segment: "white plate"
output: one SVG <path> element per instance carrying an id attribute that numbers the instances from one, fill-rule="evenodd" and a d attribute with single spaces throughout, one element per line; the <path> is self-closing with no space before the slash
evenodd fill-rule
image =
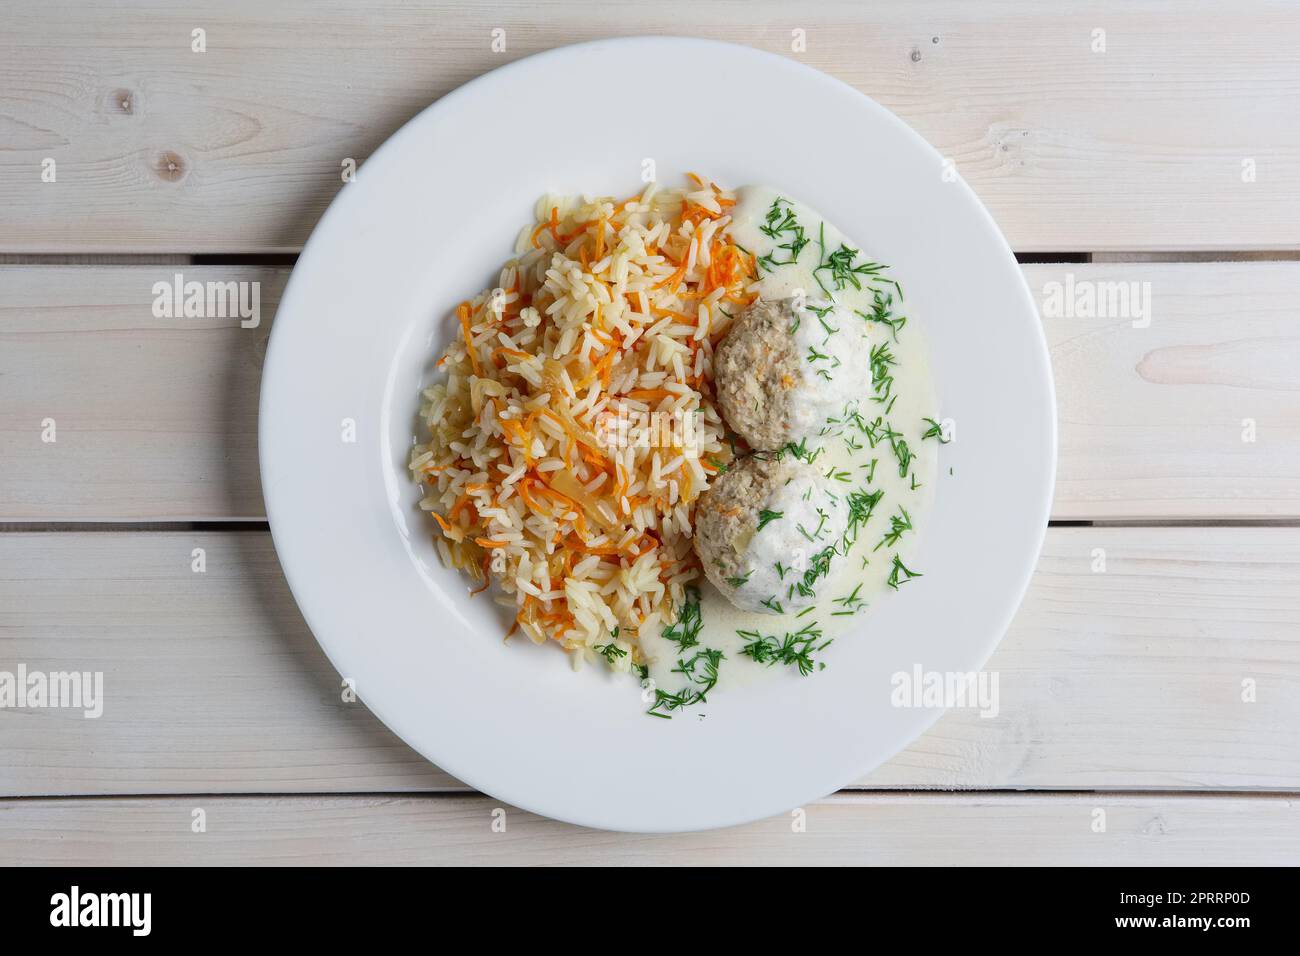
<path id="1" fill-rule="evenodd" d="M 890 706 L 895 671 L 978 671 L 1001 638 L 1028 584 L 1047 524 L 1055 461 L 1054 397 L 1044 337 L 1022 274 L 995 224 L 965 183 L 944 176 L 942 157 L 897 118 L 847 85 L 784 57 L 722 43 L 676 38 L 630 38 L 565 47 L 505 66 L 445 97 L 404 126 L 368 160 L 327 211 L 303 251 L 276 316 L 264 373 L 259 436 L 263 490 L 276 547 L 297 603 L 327 655 L 369 708 L 412 747 L 466 783 L 520 808 L 588 826 L 641 831 L 685 830 L 735 824 L 789 810 L 854 781 L 914 740 L 940 712 Z M 690 712 L 670 721 L 646 717 L 635 682 L 593 669 L 574 674 L 557 648 L 501 641 L 501 621 L 487 599 L 467 600 L 465 579 L 440 566 L 406 466 L 421 386 L 452 330 L 452 306 L 492 282 L 539 195 L 548 190 L 623 195 L 638 188 L 644 159 L 655 160 L 659 181 L 676 185 L 689 169 L 728 185 L 771 183 L 822 212 L 902 281 L 910 314 L 929 338 L 942 416 L 956 419 L 958 440 L 942 449 L 936 502 L 914 561 L 925 574 L 877 605 L 827 652 L 827 670 L 714 691 L 703 719 Z M 356 442 L 343 441 L 344 419 L 355 421 Z"/>

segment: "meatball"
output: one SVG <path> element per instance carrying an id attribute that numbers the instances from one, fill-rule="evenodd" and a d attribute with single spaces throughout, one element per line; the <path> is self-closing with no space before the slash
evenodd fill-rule
<path id="1" fill-rule="evenodd" d="M 771 451 L 820 433 L 828 418 L 842 415 L 849 404 L 856 403 L 870 386 L 870 352 L 863 320 L 850 311 L 830 303 L 792 298 L 775 301 L 758 300 L 739 315 L 717 348 L 714 359 L 715 386 L 720 409 L 728 425 L 753 448 Z"/>
<path id="2" fill-rule="evenodd" d="M 712 483 L 696 508 L 694 544 L 708 579 L 740 610 L 781 613 L 804 608 L 814 601 L 812 594 L 799 591 L 807 570 L 830 561 L 848 525 L 848 510 L 843 500 L 815 468 L 796 459 L 773 460 L 758 455 L 739 460 Z"/>

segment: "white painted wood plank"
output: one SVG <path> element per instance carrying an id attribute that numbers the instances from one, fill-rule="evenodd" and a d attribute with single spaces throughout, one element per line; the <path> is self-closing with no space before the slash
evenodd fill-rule
<path id="1" fill-rule="evenodd" d="M 257 458 L 257 415 L 261 370 L 271 318 L 287 277 L 286 270 L 249 267 L 165 266 L 17 266 L 0 269 L 0 520 L 167 520 L 264 518 Z M 154 282 L 171 282 L 178 272 L 190 280 L 259 282 L 263 318 L 258 328 L 243 329 L 238 319 L 154 318 Z M 42 440 L 50 421 L 54 425 L 53 442 Z"/>
<path id="2" fill-rule="evenodd" d="M 661 33 L 717 38 L 793 57 L 844 80 L 892 109 L 947 156 L 975 188 L 1018 250 L 1300 248 L 1300 69 L 1292 52 L 1300 43 L 1300 21 L 1289 6 L 1265 0 L 1131 3 L 1109 0 L 1070 10 L 1023 0 L 993 5 L 830 2 L 798 7 L 776 0 L 744 4 L 674 0 L 620 7 L 615 18 L 596 0 L 537 0 L 481 5 L 445 0 L 419 4 L 346 0 L 233 1 L 219 5 L 150 0 L 109 5 L 86 0 L 52 0 L 7 10 L 0 40 L 0 251 L 296 251 L 341 183 L 340 161 L 364 158 L 418 110 L 474 76 L 533 52 L 598 37 Z M 56 160 L 57 182 L 41 182 L 44 160 Z M 190 49 L 195 28 L 206 30 L 206 53 Z M 504 30 L 506 50 L 492 52 L 492 30 Z M 807 49 L 791 51 L 795 30 L 803 31 Z M 1097 30 L 1105 31 L 1105 52 L 1094 51 Z M 1254 181 L 1242 181 L 1247 162 L 1253 163 Z"/>
<path id="3" fill-rule="evenodd" d="M 339 678 L 311 638 L 283 582 L 268 534 L 256 532 L 217 533 L 11 533 L 0 535 L 0 669 L 104 671 L 104 713 L 95 720 L 67 710 L 0 710 L 0 796 L 156 793 L 361 792 L 464 789 L 399 742 L 360 705 L 341 702 Z M 969 710 L 949 712 L 923 738 L 858 784 L 875 788 L 1228 789 L 1300 790 L 1300 528 L 1052 528 L 1027 601 L 988 667 L 999 674 L 999 715 L 988 720 Z M 191 552 L 204 548 L 207 572 L 191 572 Z M 1093 572 L 1097 547 L 1105 550 L 1105 573 Z M 1246 679 L 1254 682 L 1255 703 L 1241 700 Z"/>
<path id="4" fill-rule="evenodd" d="M 256 457 L 256 407 L 266 338 L 286 273 L 277 269 L 225 266 L 185 267 L 187 279 L 261 282 L 261 327 L 244 330 L 233 320 L 157 319 L 151 313 L 153 282 L 172 280 L 172 266 L 106 267 L 12 266 L 0 271 L 0 521 L 259 519 L 264 516 Z M 1057 382 L 1061 442 L 1054 518 L 1066 519 L 1260 518 L 1300 516 L 1300 262 L 1183 264 L 1031 265 L 1023 268 L 1038 299 L 1054 284 L 1150 283 L 1152 319 L 1148 328 L 1134 328 L 1131 317 L 1045 317 Z M 44 420 L 55 420 L 57 442 L 41 441 Z M 1241 440 L 1246 420 L 1255 421 L 1255 442 Z"/>
<path id="5" fill-rule="evenodd" d="M 1078 266 L 1032 265 L 1023 267 L 1039 306 L 1050 347 L 1057 393 L 1060 454 L 1053 517 L 1060 519 L 1269 518 L 1300 516 L 1300 262 L 1223 263 L 1143 263 Z M 1073 286 L 1077 305 L 1084 306 L 1088 291 L 1109 303 L 1111 290 L 1127 289 L 1146 302 L 1146 309 L 1096 317 L 1052 314 L 1057 284 L 1062 297 Z"/>
<path id="6" fill-rule="evenodd" d="M 780 816 L 745 826 L 694 834 L 620 834 L 583 829 L 541 818 L 477 795 L 404 797 L 223 797 L 0 801 L 0 858 L 17 865 L 162 865 L 166 864 L 385 865 L 609 865 L 1032 865 L 1293 865 L 1300 856 L 1300 807 L 1293 797 L 1255 795 L 947 795 L 901 794 L 840 794 L 802 809 L 804 832 L 795 832 L 794 816 Z M 207 832 L 191 832 L 195 809 L 203 809 Z M 1099 810 L 1104 812 L 1105 832 L 1094 832 Z"/>

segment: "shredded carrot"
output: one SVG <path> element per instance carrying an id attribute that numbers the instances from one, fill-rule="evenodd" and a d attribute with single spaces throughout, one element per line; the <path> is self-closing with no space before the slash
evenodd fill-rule
<path id="1" fill-rule="evenodd" d="M 651 307 L 652 314 L 661 317 L 673 317 L 681 319 L 684 323 L 695 324 L 696 318 L 681 312 L 653 305 Z"/>
<path id="2" fill-rule="evenodd" d="M 491 352 L 494 357 L 502 354 L 522 360 L 528 360 L 535 357 L 530 353 L 515 349 L 504 347 L 500 347 Z"/>
<path id="3" fill-rule="evenodd" d="M 561 235 L 558 230 L 559 223 L 558 216 L 558 207 L 551 207 L 550 219 L 545 225 L 557 243 L 561 245 L 566 245 L 581 233 L 577 233 L 570 235 Z"/>
<path id="4" fill-rule="evenodd" d="M 672 273 L 659 282 L 653 285 L 650 289 L 655 290 L 668 286 L 670 292 L 674 291 L 685 276 L 686 268 L 686 263 L 684 260 L 679 267 Z"/>
<path id="5" fill-rule="evenodd" d="M 453 523 L 457 522 L 458 514 L 463 508 L 467 507 L 474 511 L 477 516 L 477 510 L 470 501 L 468 495 L 461 495 L 449 512 L 448 517 Z"/>
<path id="6" fill-rule="evenodd" d="M 471 307 L 468 302 L 462 302 L 457 308 L 456 313 L 459 320 L 469 359 L 476 376 L 482 376 L 470 330 L 470 315 Z"/>
<path id="7" fill-rule="evenodd" d="M 680 396 L 675 393 L 663 388 L 656 388 L 654 389 L 634 389 L 626 393 L 624 397 L 630 398 L 641 401 L 658 401 L 667 398 Z"/>

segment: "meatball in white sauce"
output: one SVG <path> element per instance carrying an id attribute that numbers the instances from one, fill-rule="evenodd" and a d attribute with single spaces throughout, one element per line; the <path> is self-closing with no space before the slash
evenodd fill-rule
<path id="1" fill-rule="evenodd" d="M 719 405 L 728 425 L 754 449 L 772 451 L 820 434 L 829 418 L 838 417 L 859 400 L 870 385 L 870 351 L 863 318 L 835 304 L 792 297 L 775 301 L 759 300 L 742 312 L 719 344 L 714 358 L 715 384 Z"/>
<path id="2" fill-rule="evenodd" d="M 816 598 L 801 586 L 809 569 L 830 560 L 848 525 L 848 510 L 842 497 L 814 467 L 796 459 L 774 460 L 755 455 L 738 461 L 716 480 L 701 498 L 696 511 L 694 544 L 708 578 L 731 603 L 742 610 L 781 614 L 809 606 Z"/>

